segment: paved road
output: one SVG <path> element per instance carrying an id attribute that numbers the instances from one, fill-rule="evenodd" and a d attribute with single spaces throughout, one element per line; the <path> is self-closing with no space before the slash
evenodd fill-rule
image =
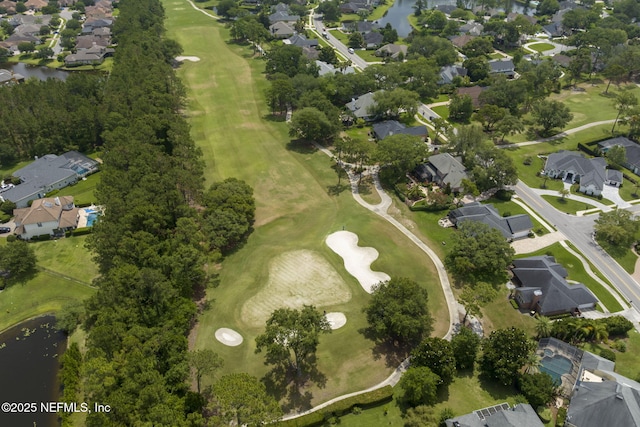
<path id="1" fill-rule="evenodd" d="M 565 235 L 570 242 L 589 260 L 593 263 L 597 270 L 601 272 L 626 298 L 637 309 L 640 305 L 640 285 L 612 258 L 592 240 L 593 227 L 598 215 L 590 215 L 579 217 L 562 213 L 554 208 L 532 189 L 527 186 L 520 180 L 515 187 L 516 194 L 542 217 Z M 640 206 L 636 205 L 628 209 L 635 212 L 640 211 Z"/>
<path id="2" fill-rule="evenodd" d="M 53 39 L 52 37 L 51 47 L 53 51 L 55 56 L 59 55 L 63 50 L 60 44 L 60 33 L 64 30 L 66 26 L 66 22 L 72 18 L 73 11 L 68 8 L 64 8 L 59 14 L 62 19 L 60 24 L 57 30 L 59 34 L 54 34 Z"/>
<path id="3" fill-rule="evenodd" d="M 322 34 L 323 31 L 327 30 L 327 37 L 324 39 L 335 48 L 342 56 L 351 61 L 354 66 L 359 68 L 363 70 L 369 65 L 366 61 L 356 54 L 350 54 L 348 51 L 348 47 L 330 33 L 324 25 L 322 21 L 322 15 L 318 14 L 313 14 L 313 23 L 315 30 L 318 34 L 318 37 L 323 37 Z"/>

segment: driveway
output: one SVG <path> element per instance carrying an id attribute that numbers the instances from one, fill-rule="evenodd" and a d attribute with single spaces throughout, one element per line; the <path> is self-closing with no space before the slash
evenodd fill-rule
<path id="1" fill-rule="evenodd" d="M 631 206 L 631 204 L 620 197 L 619 192 L 619 188 L 614 186 L 609 185 L 605 185 L 602 194 L 604 198 L 612 201 L 616 205 L 621 208 L 627 208 Z"/>

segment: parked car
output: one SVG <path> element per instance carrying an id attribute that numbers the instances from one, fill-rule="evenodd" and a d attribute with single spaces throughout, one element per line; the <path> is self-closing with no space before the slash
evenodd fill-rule
<path id="1" fill-rule="evenodd" d="M 11 230 L 9 227 L 0 227 L 0 234 L 8 233 L 12 231 Z"/>
<path id="2" fill-rule="evenodd" d="M 355 52 L 353 48 L 348 48 L 348 52 L 351 54 L 354 54 Z"/>

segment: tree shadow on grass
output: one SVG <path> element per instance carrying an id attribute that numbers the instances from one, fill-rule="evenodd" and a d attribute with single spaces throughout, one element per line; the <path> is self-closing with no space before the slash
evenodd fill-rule
<path id="1" fill-rule="evenodd" d="M 327 186 L 327 191 L 328 195 L 333 196 L 337 196 L 339 195 L 350 188 L 349 184 L 342 183 L 340 184 L 333 185 L 331 186 Z"/>
<path id="2" fill-rule="evenodd" d="M 500 384 L 494 379 L 490 378 L 482 373 L 479 377 L 479 381 L 482 389 L 489 393 L 493 399 L 504 401 L 508 398 L 514 396 L 517 392 L 513 386 L 507 386 Z"/>
<path id="3" fill-rule="evenodd" d="M 296 139 L 298 140 L 291 140 L 286 146 L 287 149 L 301 154 L 312 154 L 316 152 L 317 148 L 312 144 L 308 142 L 302 140 Z"/>
<path id="4" fill-rule="evenodd" d="M 385 364 L 387 368 L 397 367 L 409 356 L 412 346 L 407 344 L 404 344 L 390 340 L 382 340 L 376 337 L 375 333 L 369 328 L 361 328 L 358 332 L 364 335 L 365 338 L 374 342 L 374 345 L 372 349 L 372 353 L 374 360 L 380 360 L 383 356 L 385 359 Z"/>
<path id="5" fill-rule="evenodd" d="M 271 122 L 285 122 L 286 120 L 286 114 L 275 113 L 271 113 L 263 116 L 263 120 L 264 119 Z"/>
<path id="6" fill-rule="evenodd" d="M 298 411 L 302 411 L 312 408 L 311 402 L 313 397 L 311 392 L 305 388 L 313 384 L 320 388 L 326 387 L 327 377 L 317 369 L 315 358 L 312 358 L 305 366 L 301 375 L 299 378 L 289 369 L 282 365 L 275 366 L 261 379 L 265 385 L 269 394 L 273 395 L 278 402 L 283 402 L 282 408 L 285 412 Z"/>

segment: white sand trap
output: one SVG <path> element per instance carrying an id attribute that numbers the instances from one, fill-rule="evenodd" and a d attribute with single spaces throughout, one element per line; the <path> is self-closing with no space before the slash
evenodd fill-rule
<path id="1" fill-rule="evenodd" d="M 243 337 L 237 332 L 231 329 L 227 328 L 221 328 L 215 331 L 215 335 L 216 339 L 222 343 L 228 346 L 232 346 L 234 347 L 240 345 L 243 341 Z"/>
<path id="2" fill-rule="evenodd" d="M 326 243 L 332 250 L 343 258 L 345 267 L 348 272 L 357 279 L 366 292 L 371 293 L 373 285 L 382 282 L 390 280 L 390 276 L 385 273 L 372 271 L 370 267 L 371 263 L 377 259 L 379 254 L 375 248 L 369 247 L 360 247 L 357 245 L 358 241 L 358 236 L 354 233 L 347 231 L 339 231 L 329 235 L 326 239 Z"/>
<path id="3" fill-rule="evenodd" d="M 187 60 L 187 61 L 196 62 L 200 61 L 200 58 L 196 56 L 179 56 L 175 58 L 178 61 L 182 61 L 180 62 Z"/>
<path id="4" fill-rule="evenodd" d="M 267 283 L 261 290 L 246 301 L 241 310 L 242 319 L 252 326 L 262 326 L 274 310 L 285 307 L 299 309 L 304 305 L 327 306 L 348 302 L 351 298 L 351 293 L 348 286 L 337 272 L 326 259 L 319 254 L 309 250 L 298 250 L 284 253 L 274 258 L 269 265 L 269 275 Z"/>
<path id="5" fill-rule="evenodd" d="M 326 317 L 329 323 L 332 330 L 338 329 L 345 325 L 347 320 L 345 315 L 343 313 L 339 312 L 329 312 L 331 313 L 326 313 L 325 317 Z"/>

